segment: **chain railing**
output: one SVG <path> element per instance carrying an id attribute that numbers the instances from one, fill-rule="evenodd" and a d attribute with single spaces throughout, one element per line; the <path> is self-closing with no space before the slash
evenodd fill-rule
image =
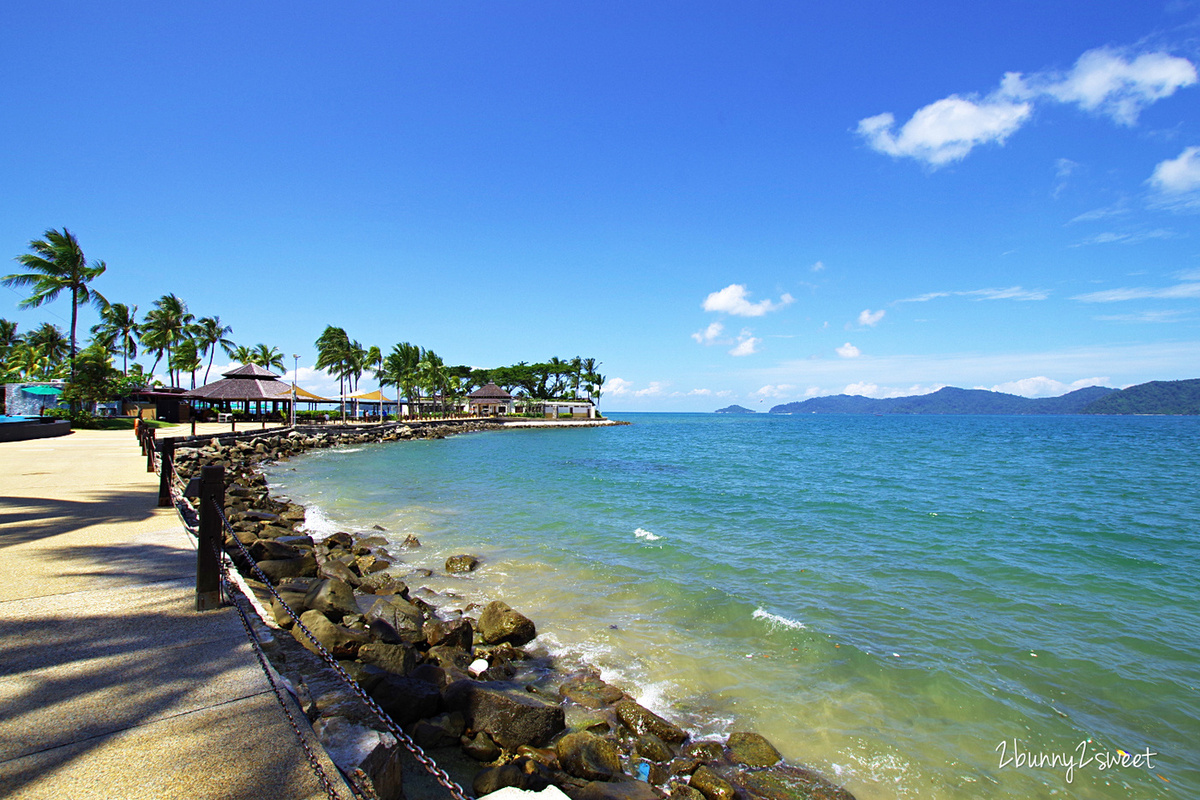
<path id="1" fill-rule="evenodd" d="M 158 457 L 153 429 L 141 425 L 136 433 L 147 458 L 148 470 L 160 474 L 160 505 L 173 505 L 188 532 L 197 538 L 197 609 L 205 610 L 219 606 L 223 597 L 236 609 L 261 667 L 313 770 L 331 800 L 340 798 L 296 721 L 277 684 L 243 606 L 248 600 L 239 601 L 228 574 L 228 556 L 221 547 L 222 540 L 228 540 L 240 553 L 257 577 L 301 632 L 309 639 L 319 656 L 341 681 L 372 713 L 387 730 L 455 800 L 472 800 L 462 788 L 420 748 L 359 684 L 351 678 L 280 595 L 237 536 L 224 511 L 224 467 L 202 467 L 199 475 L 197 503 L 192 503 L 190 487 L 179 477 L 174 464 L 175 443 L 168 439 L 161 442 L 162 458 Z M 355 770 L 348 783 L 356 796 L 365 800 L 375 800 L 374 792 L 362 780 L 362 770 Z"/>

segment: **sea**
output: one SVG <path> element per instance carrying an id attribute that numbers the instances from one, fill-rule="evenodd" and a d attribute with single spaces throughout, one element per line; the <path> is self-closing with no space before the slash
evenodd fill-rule
<path id="1" fill-rule="evenodd" d="M 317 535 L 380 526 L 394 543 L 417 535 L 420 549 L 391 548 L 412 588 L 428 587 L 452 610 L 500 598 L 537 622 L 539 647 L 567 668 L 589 665 L 644 704 L 704 739 L 752 729 L 770 738 L 789 761 L 816 769 L 864 800 L 887 798 L 1195 798 L 1200 788 L 1200 417 L 754 415 L 614 413 L 628 427 L 509 430 L 314 452 L 270 468 L 274 490 L 308 506 L 308 525 Z M 481 568 L 465 576 L 446 576 L 444 558 L 461 552 L 478 556 Z"/>

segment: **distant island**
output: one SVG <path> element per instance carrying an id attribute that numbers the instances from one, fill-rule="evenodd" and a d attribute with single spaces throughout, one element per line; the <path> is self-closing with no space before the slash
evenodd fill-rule
<path id="1" fill-rule="evenodd" d="M 717 410 L 713 413 L 747 414 L 757 413 L 752 409 L 746 408 L 737 404 L 734 404 Z"/>
<path id="2" fill-rule="evenodd" d="M 896 398 L 878 399 L 847 395 L 827 396 L 773 406 L 769 414 L 893 414 L 1052 415 L 1075 414 L 1148 415 L 1200 415 L 1200 379 L 1178 381 L 1154 381 L 1120 390 L 1103 387 L 1089 387 L 1051 398 L 1029 398 L 998 392 L 947 387 L 930 394 Z"/>

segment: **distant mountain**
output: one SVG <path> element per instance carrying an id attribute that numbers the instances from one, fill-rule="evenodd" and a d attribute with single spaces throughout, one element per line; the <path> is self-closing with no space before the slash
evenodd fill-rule
<path id="1" fill-rule="evenodd" d="M 840 395 L 812 398 L 808 400 L 779 405 L 770 409 L 770 413 L 794 414 L 813 413 L 838 414 L 994 414 L 1020 415 L 1037 414 L 1077 414 L 1098 401 L 1119 391 L 1111 388 L 1088 387 L 1054 398 L 1028 398 L 997 392 L 946 387 L 931 394 L 896 398 L 876 399 L 859 396 Z"/>
<path id="2" fill-rule="evenodd" d="M 756 413 L 753 409 L 747 408 L 734 404 L 717 410 L 713 413 L 749 414 Z"/>
<path id="3" fill-rule="evenodd" d="M 1138 385 L 1106 395 L 1085 407 L 1081 413 L 1090 414 L 1200 415 L 1200 379 L 1176 381 L 1156 381 Z"/>

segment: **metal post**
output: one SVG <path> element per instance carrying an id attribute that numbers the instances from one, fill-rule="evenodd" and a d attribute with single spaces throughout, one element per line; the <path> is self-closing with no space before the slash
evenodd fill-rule
<path id="1" fill-rule="evenodd" d="M 154 473 L 154 460 L 155 438 L 154 429 L 149 429 L 146 446 L 147 466 L 147 473 Z"/>
<path id="2" fill-rule="evenodd" d="M 158 503 L 158 507 L 171 507 L 173 504 L 170 493 L 170 488 L 174 471 L 174 462 L 175 443 L 174 439 L 168 438 L 163 441 L 160 446 L 160 481 Z"/>
<path id="3" fill-rule="evenodd" d="M 223 510 L 225 493 L 224 466 L 204 466 L 201 470 L 199 495 L 200 517 L 197 556 L 196 589 L 196 611 L 212 610 L 220 606 L 219 567 L 216 548 L 223 542 L 223 528 L 218 508 Z"/>

